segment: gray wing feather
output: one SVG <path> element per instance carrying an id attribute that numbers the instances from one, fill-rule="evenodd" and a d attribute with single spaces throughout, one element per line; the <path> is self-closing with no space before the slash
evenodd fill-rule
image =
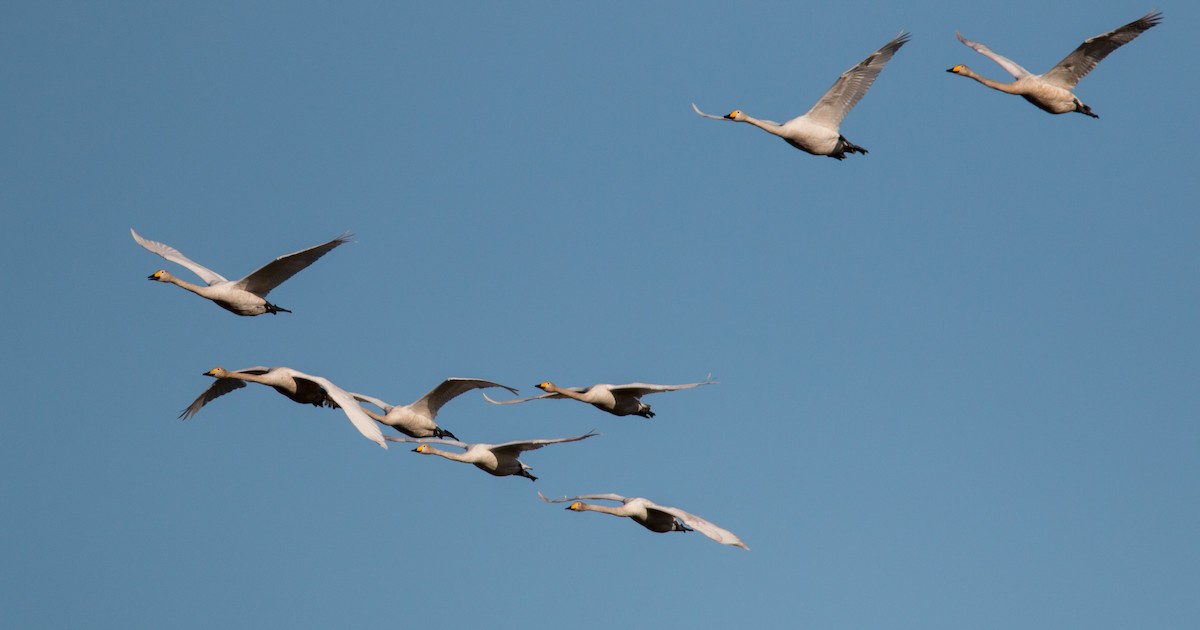
<path id="1" fill-rule="evenodd" d="M 842 74 L 834 84 L 804 116 L 813 121 L 835 129 L 839 127 L 846 114 L 857 104 L 870 88 L 884 67 L 900 47 L 910 40 L 909 33 L 901 32 L 897 36 L 859 63 Z"/>
<path id="2" fill-rule="evenodd" d="M 1097 64 L 1113 51 L 1134 39 L 1147 30 L 1159 24 L 1163 18 L 1161 12 L 1152 11 L 1137 20 L 1107 33 L 1087 39 L 1077 48 L 1043 76 L 1048 83 L 1072 90 L 1082 78 L 1095 68 Z"/>
<path id="3" fill-rule="evenodd" d="M 281 256 L 270 262 L 238 281 L 237 286 L 263 298 L 273 289 L 313 263 L 333 249 L 351 240 L 350 232 L 346 232 L 331 241 L 293 253 Z"/>

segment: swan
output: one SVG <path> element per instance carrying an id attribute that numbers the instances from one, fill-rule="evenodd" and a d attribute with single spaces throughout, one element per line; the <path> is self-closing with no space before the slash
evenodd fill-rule
<path id="1" fill-rule="evenodd" d="M 1044 111 L 1054 114 L 1077 112 L 1093 118 L 1100 117 L 1073 94 L 1073 90 L 1080 80 L 1096 67 L 1098 63 L 1115 50 L 1161 22 L 1162 14 L 1156 11 L 1152 11 L 1141 18 L 1107 33 L 1089 38 L 1045 74 L 1034 75 L 1013 61 L 990 50 L 986 45 L 965 39 L 960 33 L 955 33 L 960 42 L 994 61 L 1016 79 L 1010 83 L 997 82 L 979 75 L 963 64 L 952 67 L 947 72 L 971 78 L 993 89 L 1010 94 L 1018 95 Z"/>
<path id="2" fill-rule="evenodd" d="M 392 427 L 410 437 L 416 438 L 429 437 L 458 439 L 452 433 L 438 426 L 434 421 L 440 408 L 449 401 L 462 394 L 473 389 L 497 387 L 506 389 L 515 395 L 518 393 L 516 389 L 486 380 L 470 378 L 448 378 L 416 401 L 408 405 L 393 406 L 379 399 L 356 393 L 349 393 L 356 400 L 374 405 L 382 410 L 385 416 L 368 409 L 364 409 L 368 416 L 378 422 Z"/>
<path id="3" fill-rule="evenodd" d="M 328 242 L 276 258 L 240 280 L 230 281 L 213 271 L 191 260 L 169 245 L 144 238 L 131 228 L 132 237 L 141 247 L 166 259 L 186 267 L 202 279 L 206 284 L 202 286 L 179 279 L 163 268 L 148 276 L 149 280 L 174 284 L 214 302 L 221 307 L 238 315 L 248 316 L 291 311 L 268 302 L 264 299 L 270 291 L 335 248 L 351 240 L 349 231 Z"/>
<path id="4" fill-rule="evenodd" d="M 689 389 L 705 385 L 718 383 L 710 377 L 703 382 L 675 385 L 659 385 L 643 383 L 632 383 L 619 385 L 605 384 L 597 384 L 586 387 L 561 388 L 548 380 L 535 386 L 547 393 L 531 397 L 501 401 L 493 400 L 484 393 L 484 398 L 489 402 L 502 405 L 520 403 L 543 398 L 569 398 L 591 404 L 597 408 L 617 416 L 636 415 L 650 419 L 656 415 L 647 404 L 641 402 L 641 396 L 655 393 Z"/>
<path id="5" fill-rule="evenodd" d="M 258 383 L 272 387 L 278 392 L 297 403 L 336 408 L 340 408 L 363 436 L 386 449 L 387 445 L 379 428 L 349 393 L 323 377 L 306 374 L 288 367 L 264 367 L 258 366 L 230 372 L 220 367 L 216 367 L 203 374 L 217 380 L 179 414 L 180 419 L 189 419 L 196 415 L 207 403 L 225 394 L 245 386 L 246 382 Z"/>
<path id="6" fill-rule="evenodd" d="M 580 441 L 598 435 L 594 430 L 582 435 L 563 438 L 506 442 L 501 444 L 491 444 L 481 443 L 469 444 L 454 440 L 427 438 L 413 438 L 397 436 L 386 436 L 385 440 L 397 442 L 419 443 L 414 452 L 427 455 L 436 455 L 455 461 L 473 464 L 478 468 L 494 476 L 521 476 L 536 482 L 537 478 L 528 472 L 531 468 L 517 459 L 520 453 L 541 448 L 550 444 Z M 450 452 L 436 448 L 431 444 L 444 444 L 464 449 L 463 453 Z"/>
<path id="7" fill-rule="evenodd" d="M 750 550 L 736 535 L 700 517 L 677 508 L 659 505 L 647 499 L 639 497 L 625 497 L 615 494 L 592 494 L 556 499 L 550 499 L 538 492 L 538 496 L 545 502 L 553 503 L 572 502 L 566 509 L 578 512 L 591 511 L 630 518 L 645 528 L 656 533 L 697 531 L 722 544 L 740 547 L 746 550 Z M 602 500 L 619 502 L 623 505 L 617 507 L 585 503 L 581 500 Z"/>
<path id="8" fill-rule="evenodd" d="M 796 148 L 814 155 L 823 155 L 842 161 L 849 152 L 866 154 L 867 150 L 848 141 L 839 131 L 840 124 L 846 115 L 866 93 L 890 59 L 910 38 L 909 34 L 902 32 L 897 36 L 859 63 L 845 72 L 808 112 L 783 124 L 766 120 L 759 120 L 746 115 L 740 109 L 722 117 L 704 113 L 692 102 L 692 108 L 699 115 L 707 118 L 749 123 L 781 138 Z"/>

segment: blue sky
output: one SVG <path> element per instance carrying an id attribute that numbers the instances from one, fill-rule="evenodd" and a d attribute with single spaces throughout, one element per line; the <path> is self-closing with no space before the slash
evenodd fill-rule
<path id="1" fill-rule="evenodd" d="M 631 626 L 887 628 L 1196 627 L 1200 622 L 1200 430 L 1196 84 L 1189 67 L 1200 10 L 1188 3 L 1161 5 L 1165 22 L 1106 59 L 1076 91 L 1101 117 L 1055 116 L 944 71 L 959 62 L 1000 80 L 1003 70 L 955 41 L 955 29 L 1040 73 L 1085 39 L 1140 17 L 1153 6 L 1107 1 L 968 6 L 951 2 L 599 3 L 9 3 L 0 9 L 3 258 L 5 379 L 9 386 L 0 445 L 0 624 L 9 627 L 462 627 L 486 618 L 530 628 Z M 469 442 L 558 437 L 599 429 L 601 437 L 526 454 L 536 484 L 362 440 L 339 412 L 298 405 L 256 386 L 219 398 L 190 422 L 175 417 L 211 381 L 200 374 L 215 366 L 287 365 L 395 403 L 409 403 L 448 375 L 488 378 L 534 394 L 533 383 L 693 382 L 712 372 L 720 385 L 650 397 L 657 418 L 617 418 L 566 400 L 494 408 L 472 393 L 446 405 L 438 421 Z M 270 294 L 293 314 L 242 319 L 145 275 L 170 264 L 135 246 L 130 227 L 232 277 L 351 228 L 357 237 Z M 689 104 L 783 121 L 807 110 L 838 75 L 903 29 L 914 34 L 840 130 L 871 153 L 839 161 L 807 155 L 760 130 L 697 118 Z M 737 533 L 753 551 L 725 548 L 697 535 L 656 535 L 606 515 L 570 513 L 537 500 L 536 489 L 552 496 L 605 492 L 642 496 L 697 513 Z"/>

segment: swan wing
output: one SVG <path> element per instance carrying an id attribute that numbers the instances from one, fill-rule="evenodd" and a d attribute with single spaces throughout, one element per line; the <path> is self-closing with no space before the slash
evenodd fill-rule
<path id="1" fill-rule="evenodd" d="M 164 258 L 187 268 L 201 278 L 208 286 L 221 282 L 227 282 L 226 278 L 215 272 L 191 260 L 174 248 L 163 243 L 144 238 L 131 228 L 130 232 L 136 242 L 143 248 Z"/>
<path id="2" fill-rule="evenodd" d="M 961 34 L 956 31 L 956 36 L 960 42 L 992 60 L 998 64 L 1013 77 L 1017 79 L 1033 75 L 1031 73 L 1013 61 L 994 52 L 985 45 L 981 43 L 971 41 L 964 38 Z"/>
<path id="3" fill-rule="evenodd" d="M 559 443 L 573 442 L 599 435 L 594 429 L 583 435 L 563 438 L 520 441 L 513 441 L 495 445 L 490 448 L 494 451 L 507 451 L 513 453 L 517 453 L 539 449 L 547 445 Z"/>
<path id="4" fill-rule="evenodd" d="M 735 546 L 748 550 L 750 549 L 733 533 L 710 522 L 698 516 L 677 508 L 659 505 L 646 500 L 647 508 L 657 510 L 668 514 L 678 519 L 687 526 L 722 544 Z"/>
<path id="5" fill-rule="evenodd" d="M 861 99 L 867 92 L 890 59 L 910 38 L 909 33 L 901 32 L 894 38 L 860 62 L 842 74 L 832 86 L 803 117 L 833 129 L 838 128 L 846 115 Z"/>
<path id="6" fill-rule="evenodd" d="M 186 408 L 180 413 L 179 418 L 184 420 L 192 418 L 209 402 L 232 391 L 245 387 L 246 382 L 236 378 L 217 378 L 211 385 Z M 237 370 L 235 372 L 261 375 L 267 373 L 271 368 L 257 366 L 249 368 Z"/>
<path id="7" fill-rule="evenodd" d="M 698 387 L 704 385 L 714 384 L 718 382 L 707 378 L 705 381 L 695 383 L 672 385 L 663 385 L 643 383 L 632 383 L 620 385 L 614 385 L 609 387 L 610 391 L 640 396 L 656 393 L 689 389 Z"/>
<path id="8" fill-rule="evenodd" d="M 293 378 L 309 380 L 319 386 L 340 407 L 347 417 L 363 436 L 386 449 L 387 444 L 379 427 L 358 405 L 352 395 L 323 377 L 306 374 L 290 368 L 282 368 Z"/>
<path id="9" fill-rule="evenodd" d="M 506 400 L 496 400 L 491 398 L 485 393 L 482 398 L 493 404 L 502 405 L 521 403 L 533 400 L 549 398 L 566 398 L 562 394 L 554 393 L 546 393 L 535 396 Z M 583 388 L 570 388 L 574 391 L 582 392 Z"/>
<path id="10" fill-rule="evenodd" d="M 331 241 L 289 254 L 281 256 L 270 262 L 238 281 L 237 286 L 263 298 L 273 289 L 313 263 L 333 249 L 351 240 L 350 232 L 346 232 Z"/>
<path id="11" fill-rule="evenodd" d="M 412 409 L 417 412 L 426 414 L 434 417 L 444 404 L 464 393 L 475 389 L 490 388 L 496 387 L 505 389 L 515 395 L 519 392 L 516 389 L 493 382 L 481 379 L 452 377 L 445 380 L 411 405 Z"/>
<path id="12" fill-rule="evenodd" d="M 1162 18 L 1161 12 L 1152 11 L 1141 18 L 1107 33 L 1087 39 L 1042 77 L 1051 84 L 1070 90 L 1074 88 L 1080 80 L 1096 67 L 1099 62 L 1118 48 L 1134 39 L 1147 30 L 1159 24 Z"/>
<path id="13" fill-rule="evenodd" d="M 620 502 L 624 503 L 629 500 L 627 498 L 613 493 L 593 494 L 580 495 L 572 497 L 565 497 L 558 499 L 551 499 L 544 496 L 539 490 L 538 495 L 545 502 L 553 503 L 572 502 L 576 500 L 606 500 Z"/>
<path id="14" fill-rule="evenodd" d="M 692 102 L 692 109 L 698 114 L 704 117 L 719 120 L 734 122 L 737 122 L 730 118 L 708 114 L 703 112 Z M 769 124 L 771 125 L 780 126 L 780 123 L 769 120 L 760 120 L 760 122 Z"/>
<path id="15" fill-rule="evenodd" d="M 377 398 L 357 393 L 349 392 L 349 395 L 358 401 L 368 403 L 381 409 L 386 415 L 393 407 L 393 406 Z"/>
<path id="16" fill-rule="evenodd" d="M 396 442 L 415 443 L 420 443 L 441 444 L 460 447 L 467 450 L 471 445 L 460 441 L 442 438 L 413 438 L 405 436 L 399 436 L 387 435 L 384 439 L 388 441 Z"/>

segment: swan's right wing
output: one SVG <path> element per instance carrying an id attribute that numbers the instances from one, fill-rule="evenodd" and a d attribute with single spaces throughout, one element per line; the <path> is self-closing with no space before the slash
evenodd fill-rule
<path id="1" fill-rule="evenodd" d="M 1077 48 L 1043 76 L 1047 82 L 1070 90 L 1102 60 L 1109 54 L 1161 22 L 1162 14 L 1156 11 L 1152 11 L 1137 20 L 1107 33 L 1087 39 Z"/>
<path id="2" fill-rule="evenodd" d="M 174 248 L 163 243 L 144 238 L 131 228 L 130 232 L 136 242 L 143 248 L 164 258 L 187 268 L 197 275 L 208 285 L 227 281 L 223 276 L 191 260 Z"/>
<path id="3" fill-rule="evenodd" d="M 232 391 L 245 387 L 245 382 L 238 379 L 228 378 L 220 378 L 215 380 L 211 385 L 186 408 L 180 412 L 179 419 L 186 420 L 192 418 L 209 402 Z"/>
<path id="4" fill-rule="evenodd" d="M 296 252 L 279 257 L 243 278 L 238 283 L 238 287 L 264 298 L 270 291 L 335 248 L 351 240 L 350 232 L 346 232 L 331 241 Z"/>
<path id="5" fill-rule="evenodd" d="M 677 508 L 659 505 L 647 500 L 647 507 L 666 513 L 678 519 L 687 526 L 722 544 L 735 546 L 748 550 L 750 549 L 733 533 L 710 522 L 698 516 Z"/>
<path id="6" fill-rule="evenodd" d="M 965 39 L 961 34 L 956 31 L 956 36 L 960 42 L 992 60 L 1002 67 L 1007 72 L 1017 79 L 1033 75 L 1015 62 L 992 51 L 984 44 Z"/>
<path id="7" fill-rule="evenodd" d="M 287 370 L 292 377 L 306 379 L 320 386 L 325 392 L 342 410 L 355 427 L 363 436 L 386 449 L 387 444 L 379 427 L 356 402 L 354 397 L 347 392 L 323 377 L 306 374 L 290 368 L 277 368 Z"/>
<path id="8" fill-rule="evenodd" d="M 718 383 L 710 378 L 702 382 L 673 385 L 663 385 L 644 383 L 633 383 L 609 386 L 610 391 L 631 394 L 639 397 L 650 394 L 656 393 L 689 389 L 705 385 Z"/>
<path id="9" fill-rule="evenodd" d="M 545 502 L 553 503 L 572 502 L 578 500 L 606 500 L 624 503 L 628 500 L 627 498 L 613 493 L 593 494 L 582 495 L 571 497 L 565 497 L 558 499 L 552 499 L 545 497 L 539 490 L 538 495 Z"/>
<path id="10" fill-rule="evenodd" d="M 803 117 L 833 129 L 837 129 L 846 115 L 867 92 L 890 59 L 911 37 L 908 33 L 902 32 L 886 44 L 850 69 L 843 73 L 833 85 Z"/>

